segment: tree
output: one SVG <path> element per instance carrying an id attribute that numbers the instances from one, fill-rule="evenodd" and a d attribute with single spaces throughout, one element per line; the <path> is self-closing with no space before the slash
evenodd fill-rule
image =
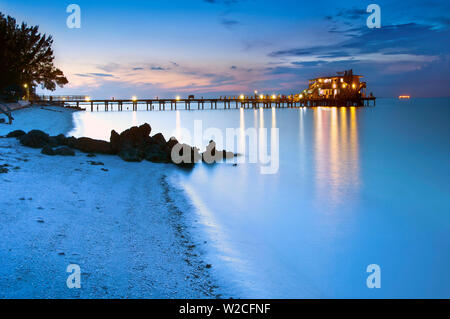
<path id="1" fill-rule="evenodd" d="M 23 23 L 19 26 L 14 18 L 9 16 L 5 17 L 0 11 L 0 93 L 3 95 L 15 95 L 16 97 L 23 93 L 24 84 L 31 90 L 40 84 L 43 89 L 54 91 L 57 85 L 63 87 L 68 81 L 61 70 L 55 67 L 53 63 L 54 57 L 52 48 L 53 40 L 53 36 L 39 33 L 39 26 L 34 26 L 30 27 Z"/>

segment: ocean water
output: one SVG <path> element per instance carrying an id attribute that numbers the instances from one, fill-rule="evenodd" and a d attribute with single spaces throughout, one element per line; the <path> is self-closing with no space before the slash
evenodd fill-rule
<path id="1" fill-rule="evenodd" d="M 266 150 L 275 167 L 270 174 L 262 174 L 262 167 L 268 167 L 266 162 L 250 163 L 252 139 L 236 137 L 234 151 L 240 151 L 239 164 L 222 163 L 211 166 L 199 164 L 191 172 L 179 171 L 171 179 L 183 188 L 196 209 L 202 235 L 208 238 L 207 257 L 216 275 L 237 297 L 272 298 L 450 298 L 450 130 L 450 99 L 414 99 L 408 100 L 378 99 L 376 107 L 212 110 L 193 111 L 81 112 L 74 114 L 75 128 L 72 135 L 108 139 L 111 129 L 121 130 L 148 122 L 155 132 L 161 132 L 167 137 L 176 136 L 181 140 L 203 148 L 212 136 L 217 142 L 219 150 L 226 146 L 226 128 L 240 132 L 255 129 L 257 150 Z M 377 264 L 381 270 L 381 287 L 369 289 L 366 283 L 368 277 L 367 266 Z M 278 139 L 270 134 L 272 127 L 276 129 Z M 197 136 L 200 125 L 204 136 Z M 276 162 L 276 149 L 280 158 Z"/>

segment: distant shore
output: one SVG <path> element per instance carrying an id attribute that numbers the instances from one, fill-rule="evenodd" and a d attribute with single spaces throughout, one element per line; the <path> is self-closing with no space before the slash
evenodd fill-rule
<path id="1" fill-rule="evenodd" d="M 0 138 L 0 166 L 5 168 L 5 173 L 0 174 L 0 182 L 4 185 L 0 203 L 0 260 L 0 298 L 214 298 L 221 297 L 210 273 L 210 266 L 203 261 L 200 245 L 191 238 L 182 205 L 176 205 L 183 196 L 180 190 L 171 188 L 166 180 L 175 168 L 170 165 L 149 163 L 126 163 L 116 156 L 98 155 L 90 159 L 86 154 L 77 153 L 75 157 L 49 157 L 41 154 L 39 150 L 22 147 L 16 139 Z M 0 137 L 16 129 L 27 131 L 37 129 L 56 135 L 61 133 L 66 134 L 73 129 L 72 110 L 55 107 L 40 107 L 36 106 L 15 111 L 13 125 L 0 124 Z M 81 269 L 81 289 L 69 289 L 66 285 L 68 274 L 65 270 L 69 264 L 78 264 Z"/>

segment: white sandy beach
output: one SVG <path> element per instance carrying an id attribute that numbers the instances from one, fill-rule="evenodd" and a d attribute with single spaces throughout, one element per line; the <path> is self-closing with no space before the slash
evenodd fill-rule
<path id="1" fill-rule="evenodd" d="M 166 179 L 176 168 L 170 165 L 148 163 L 126 163 L 116 156 L 98 155 L 92 158 L 78 151 L 75 157 L 46 156 L 41 154 L 40 150 L 24 147 L 15 139 L 0 138 L 0 165 L 7 164 L 8 173 L 0 174 L 0 298 L 215 298 L 219 292 L 202 257 L 204 242 L 194 244 L 187 225 L 189 206 L 179 191 L 168 186 Z M 15 129 L 25 130 L 40 129 L 52 135 L 69 132 L 73 128 L 72 111 L 49 107 L 34 107 L 13 112 L 15 119 L 13 125 L 0 125 L 0 137 Z M 69 289 L 65 283 L 69 274 L 65 271 L 69 264 L 78 264 L 81 268 L 81 289 Z M 101 162 L 105 165 L 91 165 L 88 161 Z"/>

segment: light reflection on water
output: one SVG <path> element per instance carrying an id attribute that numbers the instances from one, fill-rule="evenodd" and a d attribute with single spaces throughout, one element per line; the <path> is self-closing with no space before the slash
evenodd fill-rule
<path id="1" fill-rule="evenodd" d="M 317 205 L 324 203 L 323 198 L 327 197 L 328 210 L 339 205 L 345 204 L 345 193 L 352 192 L 357 192 L 360 184 L 359 177 L 359 159 L 358 130 L 356 112 L 356 107 L 344 108 L 336 108 L 338 107 L 324 108 L 323 107 L 314 109 L 315 147 L 315 183 L 316 189 Z M 347 122 L 347 113 L 350 112 L 350 123 Z M 350 138 L 346 133 L 350 131 Z"/>
<path id="2" fill-rule="evenodd" d="M 180 173 L 179 179 L 204 215 L 204 226 L 214 228 L 210 242 L 214 248 L 209 253 L 215 269 L 223 272 L 231 283 L 246 289 L 239 297 L 352 297 L 363 298 L 450 297 L 450 267 L 449 146 L 450 133 L 447 121 L 450 111 L 450 99 L 440 100 L 414 100 L 403 102 L 392 100 L 378 100 L 376 108 L 342 108 L 227 110 L 209 111 L 76 113 L 74 135 L 108 139 L 111 128 L 120 131 L 147 122 L 153 126 L 153 133 L 161 132 L 167 137 L 173 135 L 182 136 L 185 129 L 192 133 L 194 120 L 203 119 L 203 127 L 229 128 L 241 130 L 278 127 L 280 131 L 280 168 L 276 175 L 260 175 L 259 164 L 240 164 L 236 167 L 224 163 L 214 166 L 198 165 L 191 173 Z M 378 263 L 382 270 L 382 290 L 369 290 L 365 285 L 367 264 Z M 249 145 L 242 133 L 235 149 L 240 153 Z M 268 140 L 258 139 L 258 145 L 270 149 L 270 133 Z M 204 146 L 210 141 L 204 140 L 198 147 Z"/>

